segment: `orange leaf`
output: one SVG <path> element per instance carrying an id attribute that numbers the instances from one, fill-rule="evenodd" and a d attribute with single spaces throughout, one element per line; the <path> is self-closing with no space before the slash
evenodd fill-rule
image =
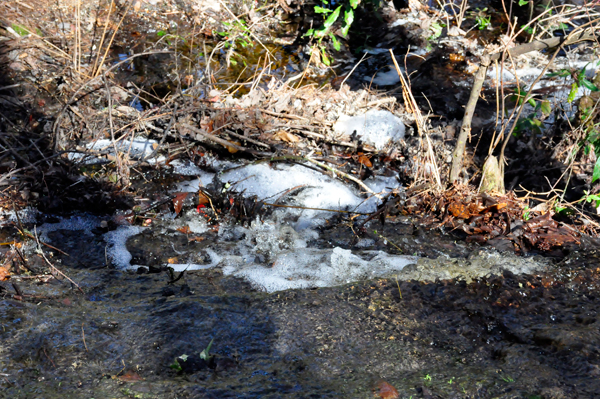
<path id="1" fill-rule="evenodd" d="M 384 381 L 380 381 L 377 385 L 375 394 L 380 398 L 383 399 L 395 399 L 399 398 L 399 394 L 397 390 L 393 386 L 388 383 Z"/>
<path id="2" fill-rule="evenodd" d="M 229 153 L 233 154 L 239 151 L 238 150 L 238 149 L 232 146 L 225 145 Z M 231 143 L 236 145 L 239 146 L 241 145 L 241 143 L 233 141 Z"/>
<path id="3" fill-rule="evenodd" d="M 173 199 L 174 208 L 175 212 L 178 215 L 180 213 L 183 206 L 184 201 L 187 197 L 189 193 L 185 192 L 186 193 L 177 193 Z"/>
<path id="4" fill-rule="evenodd" d="M 119 380 L 125 382 L 131 382 L 142 381 L 143 379 L 140 375 L 133 371 L 126 371 L 124 374 L 118 377 Z"/>
<path id="5" fill-rule="evenodd" d="M 10 277 L 9 267 L 0 267 L 0 281 L 5 281 L 9 279 Z"/>
<path id="6" fill-rule="evenodd" d="M 208 196 L 207 196 L 201 191 L 199 191 L 199 205 L 204 205 L 210 202 Z"/>
<path id="7" fill-rule="evenodd" d="M 178 263 L 178 258 L 176 257 L 172 257 L 174 258 L 168 258 L 167 260 L 168 264 L 174 264 Z"/>
<path id="8" fill-rule="evenodd" d="M 274 137 L 282 141 L 284 141 L 290 143 L 295 143 L 300 141 L 299 137 L 283 130 L 281 130 L 276 133 L 275 133 Z"/>
<path id="9" fill-rule="evenodd" d="M 372 164 L 370 160 L 367 156 L 363 155 L 360 155 L 358 158 L 358 162 L 365 166 L 366 167 L 371 168 L 372 166 Z"/>
<path id="10" fill-rule="evenodd" d="M 186 225 L 179 228 L 177 228 L 177 232 L 178 231 L 184 234 L 189 234 L 191 232 L 189 226 Z"/>

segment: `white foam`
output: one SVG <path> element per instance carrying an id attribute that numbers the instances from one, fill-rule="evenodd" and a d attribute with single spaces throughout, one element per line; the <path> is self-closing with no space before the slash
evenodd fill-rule
<path id="1" fill-rule="evenodd" d="M 201 171 L 197 175 L 196 173 L 197 178 L 192 180 L 178 183 L 173 191 L 174 192 L 197 192 L 200 186 L 205 186 L 212 182 L 215 175 L 214 173 L 210 173 Z"/>
<path id="2" fill-rule="evenodd" d="M 131 253 L 127 250 L 126 243 L 128 238 L 137 234 L 144 230 L 144 228 L 136 226 L 119 226 L 116 230 L 108 232 L 104 235 L 104 239 L 109 245 L 108 252 L 108 256 L 112 263 L 114 265 L 118 268 L 123 269 L 131 268 L 136 266 L 130 264 L 132 257 Z"/>
<path id="3" fill-rule="evenodd" d="M 275 202 L 281 197 L 289 204 L 291 199 L 293 204 L 301 207 L 337 210 L 352 210 L 360 212 L 371 212 L 375 210 L 377 202 L 375 198 L 365 201 L 358 192 L 342 182 L 322 173 L 300 165 L 287 165 L 283 164 L 272 167 L 266 164 L 257 164 L 235 169 L 224 173 L 220 178 L 223 182 L 229 182 L 236 191 L 243 192 L 245 196 L 255 195 L 266 202 Z M 288 209 L 284 212 L 298 219 L 294 225 L 297 230 L 322 224 L 326 218 L 331 217 L 334 213 L 325 211 L 305 209 Z M 398 188 L 397 181 L 392 188 Z"/>
<path id="4" fill-rule="evenodd" d="M 374 78 L 367 76 L 363 77 L 364 81 L 375 84 L 379 86 L 384 86 L 395 85 L 400 82 L 400 77 L 395 69 L 390 69 L 387 71 L 381 71 L 376 74 Z"/>
<path id="5" fill-rule="evenodd" d="M 151 164 L 155 164 L 164 163 L 167 159 L 163 156 L 156 156 L 149 159 L 158 143 L 157 141 L 141 137 L 138 137 L 131 140 L 126 139 L 114 142 L 111 140 L 103 139 L 92 142 L 86 145 L 86 149 L 97 151 L 105 151 L 114 156 L 115 154 L 115 146 L 118 152 L 128 154 L 129 158 L 143 160 Z M 78 160 L 87 156 L 87 154 L 69 152 L 67 157 L 71 160 Z M 87 164 L 93 164 L 101 161 L 101 159 L 94 157 L 88 157 L 85 162 Z"/>
<path id="6" fill-rule="evenodd" d="M 369 262 L 349 251 L 337 247 L 332 249 L 303 248 L 285 252 L 279 255 L 273 264 L 269 267 L 255 264 L 247 265 L 234 258 L 228 258 L 224 260 L 223 273 L 243 278 L 250 282 L 255 288 L 269 292 L 291 289 L 334 286 L 360 280 L 389 276 L 402 270 L 405 266 L 416 262 L 418 258 L 409 256 L 394 256 L 380 252 Z"/>
<path id="7" fill-rule="evenodd" d="M 520 78 L 532 77 L 534 78 L 540 75 L 544 71 L 540 68 L 531 67 L 523 68 L 519 68 L 515 71 L 509 65 L 505 65 L 501 70 L 501 74 L 497 75 L 497 71 L 495 67 L 491 67 L 487 72 L 487 76 L 492 79 L 497 79 L 498 76 L 504 81 L 511 81 L 515 80 L 517 76 Z"/>
<path id="8" fill-rule="evenodd" d="M 16 214 L 14 210 L 0 211 L 0 226 L 3 226 L 8 223 L 35 223 L 40 213 L 38 210 L 31 207 L 26 207 L 16 212 Z"/>
<path id="9" fill-rule="evenodd" d="M 402 121 L 390 112 L 382 110 L 370 110 L 364 114 L 351 117 L 343 114 L 334 125 L 333 128 L 335 132 L 350 136 L 354 132 L 367 144 L 373 145 L 376 149 L 381 150 L 391 141 L 397 141 L 403 138 L 405 134 L 405 127 Z"/>
<path id="10" fill-rule="evenodd" d="M 94 234 L 90 231 L 99 227 L 101 222 L 100 218 L 88 215 L 75 215 L 68 218 L 62 218 L 58 223 L 45 223 L 35 229 L 40 234 L 40 238 L 43 242 L 49 240 L 48 233 L 59 230 L 78 231 L 82 231 L 82 233 L 88 236 L 92 236 Z"/>
<path id="11" fill-rule="evenodd" d="M 188 160 L 174 160 L 169 163 L 173 168 L 173 173 L 186 176 L 196 176 L 205 173 L 204 171 L 190 161 Z"/>

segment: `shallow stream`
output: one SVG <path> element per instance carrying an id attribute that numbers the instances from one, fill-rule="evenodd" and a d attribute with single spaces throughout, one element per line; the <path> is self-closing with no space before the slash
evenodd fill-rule
<path id="1" fill-rule="evenodd" d="M 407 218 L 368 223 L 359 238 L 350 224 L 315 211 L 306 221 L 297 210 L 279 210 L 244 225 L 223 223 L 212 229 L 190 203 L 176 216 L 165 210 L 145 228 L 102 223 L 119 217 L 82 215 L 59 219 L 47 219 L 35 229 L 40 238 L 68 253 L 69 257 L 52 250 L 51 261 L 81 287 L 82 292 L 61 277 L 45 281 L 14 276 L 24 298 L 3 297 L 0 307 L 2 354 L 0 358 L 1 396 L 15 398 L 102 397 L 163 398 L 244 398 L 311 397 L 352 398 L 387 397 L 384 381 L 397 389 L 400 398 L 592 398 L 599 391 L 598 275 L 600 271 L 599 255 L 591 242 L 561 261 L 532 256 L 521 257 L 459 242 L 450 232 L 424 231 Z M 318 196 L 319 190 L 287 197 L 298 206 Z M 33 270 L 45 264 L 40 255 L 30 251 L 28 261 Z M 239 184 L 251 185 L 260 178 L 255 167 Z M 320 186 L 334 199 L 341 193 L 322 181 Z"/>

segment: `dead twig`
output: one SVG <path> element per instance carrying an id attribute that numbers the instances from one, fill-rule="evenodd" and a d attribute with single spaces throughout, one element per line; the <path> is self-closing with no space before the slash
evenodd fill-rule
<path id="1" fill-rule="evenodd" d="M 39 239 L 36 232 L 35 237 L 35 239 L 38 245 L 39 251 L 46 262 L 51 268 L 53 270 L 65 278 L 75 286 L 76 286 L 81 293 L 84 294 L 84 292 L 80 286 L 69 277 L 53 265 L 47 258 L 44 252 L 41 247 Z"/>
<path id="2" fill-rule="evenodd" d="M 232 148 L 238 151 L 246 152 L 253 155 L 262 157 L 267 156 L 272 156 L 272 153 L 265 153 L 253 150 L 236 144 L 226 140 L 220 138 L 195 127 L 187 124 L 181 124 L 181 126 L 194 132 L 225 147 L 226 148 Z"/>

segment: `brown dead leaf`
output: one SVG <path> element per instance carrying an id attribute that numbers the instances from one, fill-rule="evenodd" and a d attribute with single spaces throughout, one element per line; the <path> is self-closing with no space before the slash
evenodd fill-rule
<path id="1" fill-rule="evenodd" d="M 177 193 L 173 199 L 174 208 L 175 212 L 177 215 L 181 212 L 183 205 L 183 204 L 189 193 L 185 192 L 183 193 Z"/>
<path id="2" fill-rule="evenodd" d="M 234 154 L 239 151 L 238 150 L 238 149 L 233 146 L 226 145 L 225 147 L 226 147 L 230 154 Z M 240 146 L 243 144 L 236 141 L 231 141 L 229 142 L 238 146 Z"/>
<path id="3" fill-rule="evenodd" d="M 11 278 L 10 277 L 9 267 L 5 266 L 1 266 L 3 267 L 0 267 L 0 281 L 5 281 Z"/>
<path id="4" fill-rule="evenodd" d="M 384 399 L 395 399 L 399 398 L 399 394 L 395 387 L 384 381 L 379 381 L 377 384 L 375 391 L 375 395 L 379 398 Z"/>
<path id="5" fill-rule="evenodd" d="M 199 191 L 198 196 L 199 197 L 198 200 L 199 205 L 204 205 L 209 203 L 210 201 L 208 196 L 206 195 L 201 191 Z"/>
<path id="6" fill-rule="evenodd" d="M 168 258 L 167 261 L 168 264 L 177 264 L 178 262 L 178 258 L 176 257 L 172 257 L 174 258 Z"/>
<path id="7" fill-rule="evenodd" d="M 190 234 L 191 231 L 188 225 L 177 228 L 177 232 L 178 231 L 184 234 Z"/>
<path id="8" fill-rule="evenodd" d="M 127 371 L 122 375 L 118 377 L 118 380 L 125 382 L 133 382 L 142 381 L 143 379 L 139 374 L 134 371 L 128 370 L 130 371 Z"/>
<path id="9" fill-rule="evenodd" d="M 372 168 L 373 165 L 372 164 L 369 158 L 365 155 L 361 153 L 359 153 L 358 162 L 368 168 Z"/>
<path id="10" fill-rule="evenodd" d="M 292 143 L 296 143 L 300 141 L 299 137 L 286 131 L 282 130 L 281 130 L 274 134 L 275 138 L 285 142 Z"/>

